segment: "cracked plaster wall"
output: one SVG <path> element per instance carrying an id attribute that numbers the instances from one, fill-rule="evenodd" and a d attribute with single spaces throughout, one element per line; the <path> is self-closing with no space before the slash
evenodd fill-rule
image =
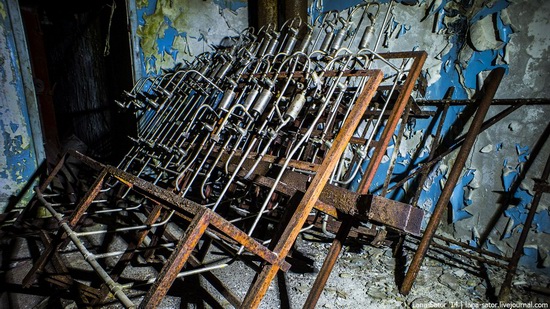
<path id="1" fill-rule="evenodd" d="M 395 4 L 387 40 L 381 50 L 403 51 L 414 48 L 428 51 L 428 58 L 423 71 L 426 86 L 424 99 L 441 99 L 450 86 L 455 88 L 453 99 L 469 99 L 492 68 L 506 67 L 507 73 L 497 93 L 497 98 L 550 98 L 550 90 L 545 85 L 550 69 L 548 50 L 550 41 L 548 28 L 550 1 L 510 1 L 504 0 L 478 1 L 427 0 L 423 1 L 406 1 L 413 5 Z M 490 218 L 496 215 L 504 197 L 508 194 L 530 156 L 532 148 L 548 124 L 550 106 L 524 106 L 479 136 L 450 202 L 450 223 L 441 225 L 441 230 L 475 246 L 479 246 L 479 238 L 485 231 Z M 510 256 L 519 237 L 533 194 L 533 178 L 538 178 L 550 153 L 549 140 L 534 161 L 525 178 L 514 194 L 514 202 L 508 206 L 483 246 L 490 251 Z M 437 126 L 437 119 L 419 119 L 407 125 L 404 139 L 400 145 L 394 176 L 405 175 L 426 159 L 430 149 L 420 142 L 432 138 Z M 539 207 L 520 263 L 550 273 L 550 225 L 549 200 L 546 194 Z M 452 155 L 439 164 L 423 186 L 418 205 L 431 214 L 454 160 Z M 320 12 L 333 9 L 342 10 L 361 1 L 315 0 L 310 7 L 310 14 L 314 17 Z M 444 125 L 444 134 L 453 132 L 453 124 L 463 111 L 463 107 L 451 107 Z M 371 190 L 383 183 L 389 162 L 382 165 Z M 494 115 L 506 107 L 493 106 L 487 118 Z M 393 193 L 392 198 L 401 199 L 406 192 Z M 389 158 L 394 150 L 392 144 L 386 152 Z M 459 129 L 463 124 L 454 124 Z"/>
<path id="2" fill-rule="evenodd" d="M 212 46 L 220 43 L 224 37 L 236 35 L 248 26 L 248 20 L 247 1 L 240 0 L 136 0 L 138 20 L 137 36 L 139 40 L 141 62 L 143 63 L 143 75 L 156 75 L 163 69 L 172 69 L 176 64 L 187 60 L 191 60 L 196 56 L 204 52 L 214 51 Z"/>
<path id="3" fill-rule="evenodd" d="M 22 74 L 22 68 L 17 51 L 15 34 L 16 30 L 12 24 L 7 0 L 0 0 L 0 131 L 0 213 L 4 212 L 12 198 L 18 195 L 37 169 L 37 160 L 32 136 L 30 120 Z M 28 197 L 23 198 L 23 205 Z"/>
<path id="4" fill-rule="evenodd" d="M 497 98 L 548 98 L 550 90 L 545 85 L 550 70 L 548 56 L 550 33 L 547 29 L 550 1 L 473 0 L 469 1 L 433 0 L 409 1 L 401 0 L 395 5 L 387 37 L 381 50 L 398 51 L 416 49 L 428 51 L 428 58 L 423 71 L 426 99 L 441 99 L 450 87 L 455 87 L 453 99 L 469 99 L 492 68 L 505 67 L 508 71 L 497 93 Z M 522 169 L 536 140 L 548 123 L 550 108 L 546 106 L 528 106 L 520 109 L 479 136 L 451 200 L 451 224 L 442 224 L 442 230 L 475 246 L 490 217 L 496 213 L 499 201 Z M 140 54 L 145 75 L 156 74 L 198 54 L 212 50 L 211 45 L 219 43 L 224 37 L 233 35 L 247 26 L 247 1 L 151 0 L 137 0 L 137 7 Z M 550 152 L 550 146 L 546 144 L 516 193 L 517 203 L 509 207 L 499 221 L 484 247 L 492 251 L 510 256 L 520 232 L 532 194 L 532 177 L 538 177 Z M 430 149 L 422 141 L 433 137 L 437 119 L 420 119 L 408 125 L 403 143 L 400 148 L 394 175 L 406 174 L 427 158 Z M 550 252 L 550 214 L 548 210 L 548 199 L 543 198 L 522 261 L 532 267 L 550 266 L 550 259 L 546 258 Z M 422 189 L 419 205 L 430 213 L 437 200 L 454 160 L 452 154 L 438 166 Z M 333 9 L 343 10 L 362 1 L 356 0 L 309 0 L 309 14 L 313 19 L 321 12 Z M 463 107 L 451 107 L 444 126 L 444 134 L 452 131 L 452 126 L 462 111 Z M 389 161 L 382 165 L 373 188 L 382 183 Z M 488 117 L 497 113 L 504 107 L 492 107 Z M 404 192 L 397 192 L 391 197 L 398 199 L 404 197 Z M 394 147 L 390 146 L 387 153 L 390 158 Z M 384 0 L 382 10 L 386 10 L 388 1 Z"/>

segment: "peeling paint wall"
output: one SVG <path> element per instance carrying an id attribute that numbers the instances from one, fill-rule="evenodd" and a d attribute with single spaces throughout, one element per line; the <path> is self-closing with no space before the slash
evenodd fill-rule
<path id="1" fill-rule="evenodd" d="M 25 73 L 24 70 L 30 70 L 28 63 L 22 62 L 19 56 L 17 43 L 24 38 L 15 36 L 21 34 L 22 24 L 14 25 L 12 20 L 19 20 L 10 14 L 19 14 L 19 12 L 9 11 L 10 5 L 9 0 L 0 0 L 0 103 L 0 213 L 6 211 L 8 206 L 12 206 L 13 200 L 32 177 L 37 168 L 37 153 L 33 139 L 31 120 L 35 115 L 30 116 L 26 98 L 26 85 L 23 77 Z M 24 196 L 22 202 L 24 203 L 28 196 Z"/>
<path id="2" fill-rule="evenodd" d="M 193 59 L 196 55 L 213 50 L 212 46 L 219 44 L 226 36 L 235 36 L 248 26 L 248 20 L 247 1 L 235 0 L 138 0 L 136 2 L 138 27 L 136 32 L 139 42 L 141 62 L 144 65 L 142 75 L 155 75 L 163 69 L 171 69 L 178 63 Z"/>
<path id="3" fill-rule="evenodd" d="M 550 70 L 549 52 L 550 34 L 548 30 L 550 1 L 510 1 L 504 0 L 476 1 L 426 0 L 422 1 L 406 1 L 414 5 L 396 4 L 384 44 L 379 51 L 425 50 L 429 53 L 423 72 L 426 82 L 424 99 L 442 99 L 449 88 L 454 87 L 453 99 L 470 99 L 492 68 L 506 67 L 507 73 L 497 93 L 497 98 L 550 98 L 550 90 L 546 84 Z M 492 217 L 497 216 L 499 220 L 482 247 L 511 257 L 533 196 L 533 178 L 539 177 L 550 151 L 550 140 L 545 145 L 515 192 L 509 192 L 523 169 L 537 140 L 549 123 L 550 106 L 525 106 L 480 135 L 451 198 L 450 223 L 442 222 L 441 230 L 475 246 L 479 246 L 479 239 L 485 232 Z M 418 119 L 408 124 L 398 153 L 394 176 L 406 175 L 429 157 L 429 140 L 434 136 L 438 119 Z M 543 198 L 521 261 L 525 265 L 550 273 L 550 216 L 548 198 Z M 418 205 L 429 213 L 433 210 L 454 160 L 452 154 L 437 166 L 423 186 Z M 312 17 L 326 10 L 347 8 L 362 1 L 314 0 L 309 10 Z M 454 135 L 458 134 L 464 123 L 456 123 L 464 108 L 457 106 L 450 108 L 445 122 L 443 135 L 458 130 Z M 389 159 L 380 169 L 371 189 L 382 186 L 389 163 Z M 509 207 L 500 207 L 503 198 L 512 193 L 514 200 Z M 506 107 L 493 106 L 487 117 L 495 115 Z M 402 191 L 392 193 L 392 198 L 400 199 L 406 194 Z M 389 158 L 394 150 L 391 145 L 386 153 Z M 413 186 L 408 190 L 418 190 Z"/>
<path id="4" fill-rule="evenodd" d="M 391 21 L 380 51 L 426 50 L 429 55 L 423 71 L 425 83 L 424 99 L 441 99 L 450 87 L 454 87 L 453 99 L 469 99 L 480 86 L 490 70 L 501 66 L 508 70 L 497 94 L 497 98 L 550 98 L 550 89 L 544 85 L 550 71 L 549 50 L 550 34 L 548 30 L 550 2 L 542 0 L 530 1 L 526 0 L 510 1 L 506 0 L 474 1 L 431 0 L 410 1 L 401 0 L 395 5 Z M 550 106 L 529 106 L 522 108 L 479 136 L 460 181 L 451 198 L 451 224 L 443 224 L 441 229 L 459 239 L 476 245 L 489 220 L 497 211 L 499 201 L 522 169 L 538 136 L 548 124 Z M 211 49 L 212 44 L 218 44 L 224 37 L 235 35 L 247 26 L 247 12 L 246 1 L 152 0 L 136 0 L 139 44 L 143 75 L 154 74 Z M 550 152 L 550 147 L 546 144 L 516 193 L 516 204 L 508 208 L 484 245 L 487 249 L 510 256 L 519 235 L 529 202 L 532 198 L 532 178 L 537 178 Z M 398 152 L 395 176 L 405 175 L 428 158 L 430 140 L 435 133 L 438 119 L 418 119 L 413 123 L 408 124 L 402 145 L 396 150 L 391 144 L 387 152 L 388 159 L 394 150 Z M 550 261 L 550 214 L 548 210 L 548 199 L 543 199 L 522 262 L 532 267 L 543 266 L 545 271 L 549 271 Z M 430 213 L 434 207 L 454 160 L 452 155 L 438 165 L 423 187 L 418 205 Z M 334 9 L 342 10 L 361 2 L 360 0 L 311 0 L 308 11 L 312 20 L 322 12 Z M 458 135 L 464 124 L 456 122 L 464 108 L 458 106 L 450 108 L 444 125 L 443 136 L 453 133 Z M 381 185 L 390 163 L 386 160 L 373 184 L 373 189 Z M 488 117 L 497 113 L 505 107 L 492 107 Z M 393 194 L 392 198 L 401 199 L 406 193 L 401 191 Z M 382 12 L 386 10 L 389 0 L 383 0 Z"/>

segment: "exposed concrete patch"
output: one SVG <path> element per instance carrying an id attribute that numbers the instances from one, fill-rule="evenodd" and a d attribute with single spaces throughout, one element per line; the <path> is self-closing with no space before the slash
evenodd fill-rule
<path id="1" fill-rule="evenodd" d="M 548 30 L 549 21 L 547 12 L 550 11 L 550 2 L 544 1 L 517 0 L 512 2 L 506 11 L 506 16 L 501 13 L 501 17 L 504 23 L 510 23 L 515 33 L 507 46 L 506 55 L 509 59 L 510 71 L 509 75 L 504 79 L 502 85 L 496 95 L 501 98 L 513 98 L 522 97 L 537 98 L 550 97 L 550 88 L 544 86 L 544 81 L 550 79 L 550 64 L 548 60 L 550 57 L 548 47 L 550 43 L 550 33 Z"/>
<path id="2" fill-rule="evenodd" d="M 550 18 L 548 14 L 550 7 L 548 1 L 544 1 L 543 6 L 536 10 L 532 22 L 528 26 L 528 31 L 527 35 L 533 37 L 533 39 L 526 50 L 527 53 L 533 58 L 541 59 L 548 51 L 550 44 L 550 32 L 548 27 L 550 23 Z"/>

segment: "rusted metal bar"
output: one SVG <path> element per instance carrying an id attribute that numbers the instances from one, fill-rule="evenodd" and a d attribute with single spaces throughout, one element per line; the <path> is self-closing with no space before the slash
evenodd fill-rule
<path id="1" fill-rule="evenodd" d="M 182 237 L 168 260 L 163 267 L 158 276 L 158 278 L 150 289 L 140 305 L 140 308 L 156 308 L 160 303 L 168 291 L 168 290 L 187 261 L 193 250 L 208 227 L 209 213 L 204 209 L 200 209 L 195 215 L 194 219 L 187 228 L 185 233 Z"/>
<path id="2" fill-rule="evenodd" d="M 395 165 L 400 144 L 403 137 L 409 116 L 412 103 L 412 99 L 410 99 L 405 107 L 405 109 L 401 118 L 401 122 L 397 136 L 394 143 L 394 150 L 392 153 L 390 160 L 390 165 L 387 172 L 384 183 L 382 187 L 380 195 L 382 196 L 386 196 L 388 187 L 391 180 Z"/>
<path id="3" fill-rule="evenodd" d="M 449 106 L 447 103 L 443 107 L 439 121 L 438 127 L 437 127 L 435 136 L 430 147 L 430 153 L 427 161 L 432 161 L 436 151 L 436 145 L 440 142 L 443 125 L 445 121 Z M 418 183 L 423 185 L 428 175 L 428 169 L 424 169 L 421 175 Z M 411 204 L 416 205 L 421 194 L 422 190 L 417 190 L 412 200 Z"/>
<path id="4" fill-rule="evenodd" d="M 403 110 L 409 100 L 410 93 L 411 93 L 427 56 L 426 52 L 414 52 L 411 56 L 415 57 L 412 67 L 403 86 L 403 90 L 400 94 L 395 105 L 391 115 L 386 124 L 382 134 L 382 138 L 378 141 L 376 150 L 371 159 L 359 187 L 360 193 L 364 194 L 368 193 L 372 181 L 388 144 L 392 137 Z M 328 254 L 319 273 L 318 279 L 315 282 L 311 293 L 308 297 L 305 306 L 311 306 L 310 303 L 315 305 L 322 291 L 335 264 L 344 241 L 349 233 L 350 228 L 349 223 L 342 224 L 337 234 L 339 236 L 334 239 Z"/>
<path id="5" fill-rule="evenodd" d="M 462 250 L 453 249 L 448 247 L 449 246 L 442 245 L 434 241 L 433 241 L 430 246 L 439 250 L 442 252 L 446 252 L 451 253 L 454 257 L 454 255 L 459 256 L 459 255 L 469 259 L 488 264 L 502 268 L 506 268 L 506 264 L 498 260 L 493 259 L 489 259 L 483 256 L 471 254 Z M 470 265 L 471 267 L 475 267 L 475 265 Z"/>
<path id="6" fill-rule="evenodd" d="M 439 235 L 435 234 L 434 237 L 435 238 L 448 243 L 459 246 L 465 249 L 473 251 L 483 255 L 489 256 L 496 259 L 504 261 L 508 261 L 511 259 L 507 257 L 502 255 L 501 255 L 485 250 L 481 248 L 471 246 L 466 243 L 459 241 L 446 237 Z"/>
<path id="7" fill-rule="evenodd" d="M 377 195 L 369 195 L 365 205 L 369 205 L 368 214 L 368 218 L 373 221 L 382 223 L 386 225 L 413 235 L 420 235 L 422 218 L 423 220 L 424 213 L 421 209 L 396 201 L 391 200 Z"/>
<path id="8" fill-rule="evenodd" d="M 493 98 L 505 72 L 504 68 L 497 68 L 490 73 L 482 90 L 478 108 L 466 137 L 449 175 L 445 186 L 440 196 L 426 228 L 422 239 L 408 269 L 401 287 L 400 292 L 405 295 L 409 293 L 434 235 L 440 222 L 441 217 L 449 201 L 455 185 L 461 174 L 467 158 L 481 129 L 484 118 L 489 108 Z"/>
<path id="9" fill-rule="evenodd" d="M 236 308 L 240 307 L 241 302 L 239 298 L 215 275 L 210 271 L 205 271 L 198 273 L 203 277 L 224 297 L 228 300 L 230 304 Z M 194 267 L 200 267 L 202 262 L 203 261 L 198 260 L 195 255 L 190 255 L 188 261 L 189 264 Z M 163 234 L 169 241 L 173 242 L 177 242 L 178 238 L 168 229 Z"/>
<path id="10" fill-rule="evenodd" d="M 414 172 L 410 173 L 393 186 L 387 190 L 391 191 L 402 186 L 409 180 L 415 177 L 420 173 L 424 172 L 429 169 L 438 162 L 444 157 L 449 154 L 463 145 L 466 134 L 456 139 L 453 145 L 451 145 L 448 149 L 441 153 L 431 160 L 424 163 L 417 169 Z M 513 105 L 509 107 L 503 111 L 484 122 L 481 128 L 480 133 L 486 130 L 516 110 L 520 108 L 524 104 L 519 104 L 517 105 Z"/>
<path id="11" fill-rule="evenodd" d="M 91 298 L 96 300 L 100 299 L 101 293 L 98 289 L 91 287 L 85 285 L 79 282 L 74 280 L 69 274 L 69 270 L 57 252 L 52 255 L 52 263 L 57 273 L 52 274 L 48 274 L 44 279 L 46 281 L 53 284 L 58 286 L 63 289 L 68 290 L 73 290 L 78 292 L 82 294 L 87 299 Z M 51 239 L 47 233 L 41 231 L 41 239 L 43 239 L 43 243 L 48 246 L 51 242 Z"/>
<path id="12" fill-rule="evenodd" d="M 380 139 L 363 176 L 359 188 L 359 192 L 364 194 L 368 193 L 373 180 L 383 157 L 395 131 L 395 129 L 401 118 L 402 113 L 408 101 L 417 79 L 420 73 L 427 56 L 427 52 L 412 52 L 410 53 L 405 53 L 404 57 L 414 57 L 414 61 L 405 82 L 403 86 L 403 90 L 399 95 L 393 108 L 391 114 L 386 123 Z M 389 57 L 398 57 L 400 53 L 391 53 L 386 56 Z"/>
<path id="13" fill-rule="evenodd" d="M 50 184 L 57 175 L 65 163 L 67 157 L 67 153 L 64 153 L 54 167 L 42 184 L 41 184 L 39 188 L 42 192 L 45 191 Z M 29 206 L 24 208 L 18 216 L 14 224 L 19 226 L 23 220 L 28 213 L 34 209 L 34 205 L 36 204 L 36 200 L 33 200 Z"/>
<path id="14" fill-rule="evenodd" d="M 494 106 L 507 105 L 505 106 L 512 105 L 512 106 L 519 105 L 521 106 L 526 105 L 550 105 L 550 99 L 546 98 L 520 98 L 516 99 L 493 99 L 491 105 Z M 420 105 L 440 105 L 447 104 L 453 106 L 457 106 L 475 104 L 477 100 L 458 100 L 444 99 L 442 100 L 416 100 L 416 103 Z"/>
<path id="15" fill-rule="evenodd" d="M 96 170 L 100 170 L 106 167 L 107 166 L 103 164 L 79 152 L 75 150 L 68 150 L 68 154 L 73 157 L 84 163 L 88 166 Z"/>
<path id="16" fill-rule="evenodd" d="M 420 226 L 424 213 L 421 209 L 412 206 L 401 202 L 391 200 L 381 196 L 373 195 L 362 195 L 333 185 L 327 184 L 321 194 L 314 207 L 336 218 L 339 217 L 338 213 L 348 215 L 360 219 L 374 221 L 407 233 L 415 235 L 420 235 Z M 306 183 L 304 179 L 289 177 L 277 185 L 277 191 L 288 196 L 292 196 L 297 192 L 305 193 L 306 189 Z M 263 176 L 257 176 L 254 180 L 255 183 L 267 187 L 274 185 L 274 179 Z M 305 175 L 297 174 L 299 175 L 308 178 Z M 289 170 L 289 174 L 294 173 Z"/>
<path id="17" fill-rule="evenodd" d="M 378 70 L 372 70 L 373 73 L 369 79 L 348 117 L 345 121 L 337 137 L 328 151 L 323 161 L 311 183 L 297 207 L 294 214 L 284 230 L 281 237 L 281 241 L 275 246 L 274 251 L 281 259 L 285 258 L 299 233 L 309 214 L 315 204 L 332 172 L 340 158 L 351 137 L 362 119 L 362 116 L 367 108 L 376 90 L 376 88 L 382 79 L 382 73 Z M 278 265 L 272 264 L 264 266 L 262 270 L 248 291 L 243 302 L 243 307 L 248 308 L 257 308 L 261 300 L 274 277 L 279 270 Z"/>
<path id="18" fill-rule="evenodd" d="M 353 225 L 351 220 L 343 220 L 341 225 L 334 239 L 322 265 L 321 270 L 317 276 L 310 291 L 303 307 L 305 309 L 313 309 L 315 306 L 324 288 L 332 270 L 337 260 L 344 243 Z"/>
<path id="19" fill-rule="evenodd" d="M 117 281 L 124 270 L 134 257 L 137 249 L 142 244 L 146 237 L 149 232 L 149 229 L 138 232 L 134 241 L 129 243 L 125 253 L 120 257 L 110 273 L 110 277 L 115 281 Z M 160 215 L 163 208 L 160 204 L 156 204 L 147 218 L 144 223 L 147 225 L 151 225 L 157 220 Z M 101 289 L 101 295 L 98 299 L 99 302 L 104 299 L 109 291 L 107 286 L 103 285 Z"/>
<path id="20" fill-rule="evenodd" d="M 35 280 L 38 272 L 42 271 L 51 255 L 62 247 L 63 242 L 67 236 L 60 227 L 56 236 L 50 245 L 46 247 L 39 258 L 33 265 L 33 266 L 22 281 L 22 286 L 26 288 L 30 287 Z M 100 190 L 107 172 L 106 170 L 102 170 L 99 176 L 71 215 L 68 221 L 68 226 L 72 229 L 76 225 L 97 195 Z"/>
<path id="21" fill-rule="evenodd" d="M 86 261 L 104 282 L 108 285 L 109 289 L 121 302 L 126 308 L 135 308 L 135 306 L 131 300 L 124 294 L 120 286 L 115 283 L 109 276 L 108 274 L 95 259 L 93 254 L 87 250 L 68 223 L 64 221 L 61 215 L 55 211 L 51 204 L 46 201 L 40 192 L 39 188 L 35 188 L 37 197 L 59 223 L 64 233 L 74 244 L 84 257 Z M 49 245 L 53 248 L 55 246 Z M 93 189 L 89 191 L 95 191 Z"/>
<path id="22" fill-rule="evenodd" d="M 156 228 L 156 229 L 151 237 L 151 241 L 149 245 L 149 246 L 153 247 L 157 245 L 162 237 L 165 233 L 167 228 L 167 224 L 165 224 L 161 226 Z M 170 219 L 172 212 L 165 211 L 164 213 L 159 213 L 159 217 L 161 218 L 161 222 L 163 222 Z M 144 257 L 146 260 L 152 257 L 155 253 L 156 249 L 152 248 L 153 249 L 149 249 L 145 252 Z M 151 224 L 155 221 L 150 222 L 152 223 L 148 223 L 146 224 Z M 142 241 L 146 238 L 144 237 Z M 155 208 L 154 211 L 156 210 Z"/>
<path id="23" fill-rule="evenodd" d="M 67 289 L 75 282 L 69 274 L 69 271 L 64 262 L 61 258 L 57 252 L 53 252 L 51 260 L 54 267 L 56 271 L 60 275 L 54 275 L 45 279 L 47 280 L 51 278 L 50 282 L 60 285 L 63 288 Z M 52 241 L 52 240 L 48 233 L 40 229 L 39 234 L 44 246 L 50 246 Z"/>
<path id="24" fill-rule="evenodd" d="M 523 224 L 523 228 L 508 266 L 507 273 L 499 292 L 499 300 L 505 302 L 509 300 L 512 280 L 516 272 L 519 261 L 523 253 L 524 246 L 536 213 L 539 204 L 543 194 L 548 192 L 548 182 L 550 175 L 550 156 L 547 161 L 541 177 L 537 182 L 540 186 L 535 186 L 535 194 L 526 219 Z"/>
<path id="25" fill-rule="evenodd" d="M 41 184 L 39 189 L 42 191 L 46 190 L 46 189 L 64 165 L 67 158 L 67 153 L 64 153 L 62 156 L 43 183 Z"/>
<path id="26" fill-rule="evenodd" d="M 165 190 L 137 177 L 111 166 L 104 167 L 109 173 L 128 186 L 142 191 L 150 196 L 158 202 L 165 201 L 169 209 L 184 211 L 194 214 L 205 209 L 202 205 L 181 197 L 170 191 Z M 210 224 L 214 227 L 230 237 L 250 251 L 269 263 L 278 263 L 282 270 L 287 270 L 291 267 L 289 264 L 279 258 L 278 255 L 270 251 L 245 233 L 217 214 L 208 209 L 205 210 L 210 214 L 209 216 Z"/>

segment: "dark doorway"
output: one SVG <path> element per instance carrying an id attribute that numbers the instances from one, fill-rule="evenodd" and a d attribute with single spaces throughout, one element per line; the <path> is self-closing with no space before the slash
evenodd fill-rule
<path id="1" fill-rule="evenodd" d="M 125 0 L 93 0 L 79 1 L 41 0 L 26 0 L 20 2 L 22 15 L 25 27 L 43 127 L 48 158 L 51 163 L 65 147 L 78 147 L 86 150 L 87 154 L 108 163 L 117 162 L 129 146 L 127 137 L 135 130 L 131 115 L 124 114 L 118 110 L 114 101 L 124 90 L 132 87 L 132 66 Z"/>

